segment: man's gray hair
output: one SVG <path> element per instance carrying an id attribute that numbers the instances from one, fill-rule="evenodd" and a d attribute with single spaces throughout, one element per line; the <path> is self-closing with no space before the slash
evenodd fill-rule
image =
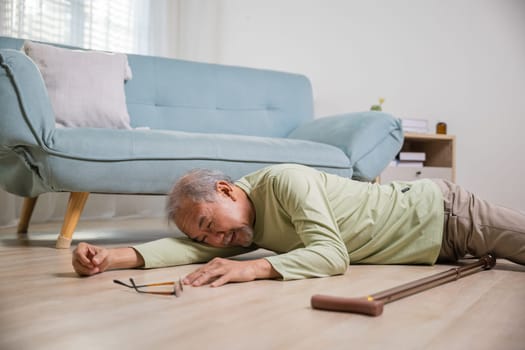
<path id="1" fill-rule="evenodd" d="M 181 206 L 183 201 L 187 199 L 195 203 L 208 202 L 215 202 L 217 197 L 216 186 L 217 182 L 221 181 L 225 181 L 229 183 L 233 183 L 230 177 L 220 171 L 204 169 L 195 169 L 188 172 L 176 181 L 176 182 L 168 194 L 167 205 L 167 210 L 168 220 L 174 220 L 174 217 Z"/>

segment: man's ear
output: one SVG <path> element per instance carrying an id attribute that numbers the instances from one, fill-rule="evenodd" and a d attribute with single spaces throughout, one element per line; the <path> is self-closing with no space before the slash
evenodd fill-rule
<path id="1" fill-rule="evenodd" d="M 234 185 L 226 181 L 220 181 L 216 182 L 216 189 L 219 193 L 220 194 L 224 195 L 230 198 L 234 201 L 236 201 L 236 197 L 234 191 Z"/>

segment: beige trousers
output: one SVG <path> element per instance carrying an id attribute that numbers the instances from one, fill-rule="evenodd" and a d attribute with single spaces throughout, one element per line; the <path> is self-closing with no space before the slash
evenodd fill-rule
<path id="1" fill-rule="evenodd" d="M 525 215 L 517 211 L 489 203 L 481 199 L 457 185 L 444 180 L 432 179 L 441 188 L 443 195 L 445 212 L 443 236 L 443 241 L 438 261 L 454 261 L 463 257 L 468 254 L 478 257 L 490 252 L 497 258 L 504 258 L 517 263 L 525 265 Z"/>

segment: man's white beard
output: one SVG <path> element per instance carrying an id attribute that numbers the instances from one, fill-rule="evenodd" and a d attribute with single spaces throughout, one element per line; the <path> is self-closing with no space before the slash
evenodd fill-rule
<path id="1" fill-rule="evenodd" d="M 252 227 L 250 226 L 244 226 L 239 230 L 237 230 L 237 235 L 241 234 L 239 238 L 242 238 L 243 243 L 241 243 L 241 246 L 245 247 L 249 247 L 253 242 L 254 231 Z"/>

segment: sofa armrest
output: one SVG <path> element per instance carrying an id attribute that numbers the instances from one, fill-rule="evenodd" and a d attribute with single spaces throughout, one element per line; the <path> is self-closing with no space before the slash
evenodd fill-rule
<path id="1" fill-rule="evenodd" d="M 307 140 L 333 145 L 341 149 L 349 158 L 354 170 L 353 178 L 367 181 L 372 180 L 381 173 L 381 172 L 396 155 L 399 151 L 403 142 L 403 134 L 400 120 L 387 113 L 373 111 L 344 114 L 320 118 L 309 122 L 298 127 L 287 136 L 291 138 Z"/>
<path id="2" fill-rule="evenodd" d="M 0 151 L 19 146 L 32 146 L 45 147 L 46 141 L 50 139 L 51 135 L 55 128 L 54 114 L 41 73 L 32 60 L 20 51 L 9 49 L 0 49 Z"/>
<path id="3" fill-rule="evenodd" d="M 0 187 L 10 192 L 21 196 L 32 197 L 53 190 L 42 177 L 43 164 L 34 160 L 33 155 L 42 151 L 46 152 L 50 149 L 46 146 L 51 142 L 55 127 L 54 115 L 44 82 L 40 73 L 33 61 L 20 51 L 9 49 L 0 49 Z"/>

